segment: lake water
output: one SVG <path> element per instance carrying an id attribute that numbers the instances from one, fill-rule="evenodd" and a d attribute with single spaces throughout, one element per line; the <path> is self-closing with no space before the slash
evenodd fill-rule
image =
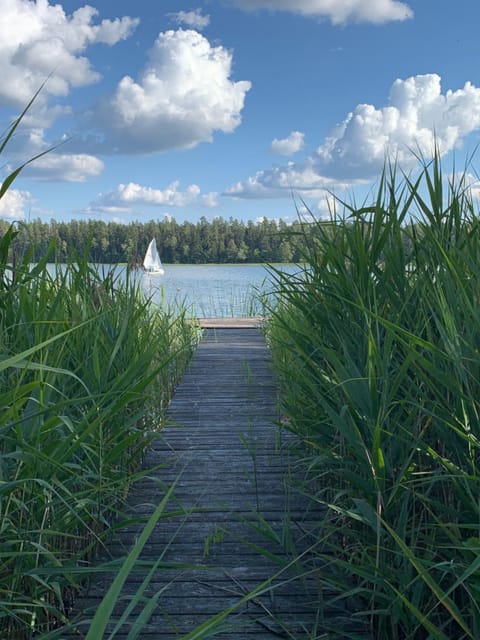
<path id="1" fill-rule="evenodd" d="M 241 317 L 261 315 L 263 307 L 260 297 L 270 294 L 272 287 L 272 275 L 268 267 L 260 264 L 194 265 L 164 264 L 165 275 L 148 275 L 143 270 L 133 271 L 140 283 L 145 296 L 151 297 L 154 303 L 161 305 L 183 304 L 190 315 L 203 318 L 226 317 Z M 125 266 L 108 264 L 96 264 L 99 274 L 105 274 L 113 270 L 121 278 L 126 270 Z M 275 268 L 288 273 L 298 272 L 300 266 L 292 264 L 275 265 Z M 57 266 L 48 264 L 49 271 L 53 274 Z"/>
<path id="2" fill-rule="evenodd" d="M 258 297 L 262 294 L 268 294 L 271 290 L 271 274 L 264 265 L 245 265 L 164 265 L 165 271 L 164 276 L 152 275 L 139 272 L 145 294 L 151 296 L 157 304 L 168 303 L 183 303 L 191 314 L 197 317 L 241 317 L 262 314 L 262 305 Z M 277 265 L 282 271 L 293 272 L 298 271 L 298 265 Z"/>
<path id="3" fill-rule="evenodd" d="M 150 275 L 141 270 L 133 272 L 139 280 L 145 296 L 151 297 L 155 304 L 164 305 L 182 304 L 190 315 L 203 318 L 226 317 L 241 317 L 261 315 L 263 307 L 260 298 L 272 292 L 272 274 L 268 267 L 260 264 L 238 264 L 216 265 L 204 264 L 198 265 L 164 264 L 165 275 Z M 96 264 L 99 274 L 105 274 L 113 269 L 120 278 L 126 270 L 125 266 L 109 264 Z M 300 266 L 292 264 L 275 265 L 275 268 L 288 273 L 298 272 Z M 56 267 L 52 264 L 48 268 L 53 273 Z"/>

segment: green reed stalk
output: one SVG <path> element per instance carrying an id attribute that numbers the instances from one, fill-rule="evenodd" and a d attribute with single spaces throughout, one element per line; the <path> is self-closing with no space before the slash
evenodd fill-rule
<path id="1" fill-rule="evenodd" d="M 166 403 L 195 343 L 195 333 L 184 313 L 157 309 L 143 299 L 138 285 L 128 275 L 125 284 L 113 273 L 103 276 L 82 258 L 51 275 L 46 259 L 31 269 L 27 257 L 15 267 L 1 264 L 0 297 L 1 308 L 0 431 L 0 636 L 15 639 L 37 637 L 64 622 L 78 585 L 78 569 L 88 564 L 108 527 L 118 519 L 130 483 L 138 471 L 144 450 L 155 431 L 162 427 Z M 15 235 L 12 230 L 0 241 L 0 252 L 5 258 Z"/>
<path id="2" fill-rule="evenodd" d="M 65 268 L 50 272 L 48 262 L 55 253 L 55 246 L 37 265 L 30 265 L 31 250 L 21 257 L 15 249 L 16 228 L 12 225 L 0 240 L 0 637 L 12 640 L 59 637 L 67 621 L 83 576 L 88 575 L 92 559 L 109 526 L 122 527 L 122 510 L 130 483 L 149 471 L 140 469 L 143 453 L 153 435 L 164 423 L 164 410 L 175 385 L 190 356 L 199 335 L 183 309 L 155 308 L 149 300 L 144 300 L 138 284 L 128 274 L 124 282 L 113 272 L 103 275 L 70 248 L 75 258 Z M 37 93 L 0 141 L 0 154 L 4 151 L 35 99 Z M 18 166 L 0 185 L 1 199 L 24 168 L 43 153 Z M 108 593 L 102 611 L 106 613 L 112 599 Z M 98 631 L 98 618 L 94 619 L 90 636 Z"/>
<path id="3" fill-rule="evenodd" d="M 275 271 L 278 304 L 271 309 L 270 340 L 282 388 L 282 406 L 291 428 L 302 437 L 310 449 L 310 467 L 317 480 L 313 499 L 329 507 L 317 556 L 328 560 L 330 567 L 324 578 L 349 605 L 360 628 L 378 638 L 477 638 L 480 625 L 479 594 L 480 528 L 478 457 L 480 306 L 480 247 L 479 220 L 465 184 L 465 177 L 445 183 L 437 155 L 431 164 L 423 163 L 418 178 L 399 177 L 394 167 L 383 172 L 375 201 L 371 206 L 359 208 L 343 203 L 344 215 L 306 225 L 298 241 L 306 266 L 296 278 Z M 331 637 L 350 637 L 338 627 Z"/>

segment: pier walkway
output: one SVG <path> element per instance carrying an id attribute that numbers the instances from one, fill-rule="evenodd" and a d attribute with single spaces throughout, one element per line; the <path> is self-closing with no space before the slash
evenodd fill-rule
<path id="1" fill-rule="evenodd" d="M 291 562 L 295 556 L 307 550 L 313 539 L 309 534 L 318 522 L 309 505 L 295 489 L 288 442 L 291 438 L 278 428 L 277 391 L 267 346 L 258 323 L 237 325 L 215 322 L 204 324 L 204 336 L 170 404 L 168 415 L 169 423 L 154 442 L 145 460 L 147 467 L 159 466 L 158 470 L 134 484 L 128 503 L 134 515 L 152 513 L 174 481 L 180 476 L 165 514 L 157 524 L 144 549 L 136 570 L 128 576 L 116 614 L 117 618 L 125 613 L 129 600 L 144 582 L 144 592 L 135 613 L 149 611 L 149 621 L 138 634 L 138 640 L 168 640 L 192 633 L 188 638 L 215 637 L 221 640 L 271 640 L 275 638 L 312 639 L 320 637 L 316 616 L 319 600 L 319 580 L 306 561 Z M 141 527 L 136 525 L 116 533 L 108 550 L 111 557 L 124 556 L 141 533 Z M 80 606 L 95 611 L 112 578 L 96 579 Z M 118 640 L 134 637 L 135 615 L 129 615 L 113 637 Z M 211 635 L 192 634 L 201 625 L 209 625 L 215 615 L 219 625 Z M 150 573 L 145 561 L 158 565 Z M 229 615 L 221 614 L 231 608 Z"/>

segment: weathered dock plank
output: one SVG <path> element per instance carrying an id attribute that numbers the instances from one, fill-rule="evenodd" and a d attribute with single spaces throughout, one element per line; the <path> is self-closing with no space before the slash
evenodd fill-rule
<path id="1" fill-rule="evenodd" d="M 259 317 L 250 317 L 236 318 L 230 317 L 232 318 L 199 318 L 197 319 L 199 326 L 206 329 L 234 328 L 239 329 L 244 328 L 258 328 L 262 326 L 263 318 Z"/>
<path id="2" fill-rule="evenodd" d="M 320 637 L 317 616 L 320 594 L 318 577 L 307 563 L 292 563 L 292 557 L 309 549 L 319 519 L 307 501 L 295 491 L 291 470 L 288 438 L 278 427 L 276 387 L 268 350 L 259 328 L 206 328 L 204 337 L 170 404 L 168 425 L 154 441 L 146 457 L 145 465 L 159 468 L 135 484 L 128 499 L 132 514 L 148 517 L 163 498 L 169 485 L 180 475 L 173 499 L 168 506 L 170 516 L 160 520 L 143 551 L 139 562 L 127 581 L 115 614 L 118 619 L 148 573 L 148 564 L 158 560 L 159 566 L 150 577 L 136 611 L 157 599 L 148 624 L 138 633 L 139 640 L 168 640 L 181 637 L 229 607 L 237 605 L 214 636 L 224 640 L 271 639 L 281 637 L 307 639 Z M 110 557 L 117 558 L 126 554 L 140 534 L 141 526 L 133 524 L 115 534 L 108 550 Z M 96 579 L 78 606 L 93 614 L 112 580 L 111 574 Z M 135 624 L 135 614 L 121 622 L 115 640 L 126 640 Z M 252 600 L 240 604 L 242 598 L 264 582 L 266 587 Z M 78 628 L 81 635 L 89 624 L 83 623 Z"/>

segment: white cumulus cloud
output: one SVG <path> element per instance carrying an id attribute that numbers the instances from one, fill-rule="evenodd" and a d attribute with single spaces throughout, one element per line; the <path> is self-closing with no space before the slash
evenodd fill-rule
<path id="1" fill-rule="evenodd" d="M 30 159 L 42 155 L 27 165 L 23 171 L 22 176 L 44 181 L 77 182 L 84 182 L 90 178 L 98 176 L 103 172 L 104 164 L 101 160 L 90 154 L 69 152 L 69 146 L 72 141 L 63 136 L 63 143 L 50 145 L 45 138 L 45 130 L 41 127 L 32 127 L 25 129 L 21 129 L 9 142 L 7 150 L 9 158 L 6 168 L 10 172 Z"/>
<path id="2" fill-rule="evenodd" d="M 206 15 L 203 15 L 201 9 L 196 9 L 191 11 L 181 11 L 174 13 L 169 14 L 173 21 L 180 25 L 185 25 L 193 29 L 201 30 L 207 27 L 210 23 L 210 16 Z"/>
<path id="3" fill-rule="evenodd" d="M 128 76 L 122 78 L 113 96 L 104 104 L 103 123 L 107 136 L 106 146 L 110 150 L 128 153 L 152 153 L 177 148 L 191 148 L 202 142 L 211 141 L 215 131 L 233 132 L 240 123 L 245 97 L 252 84 L 247 81 L 234 82 L 230 79 L 232 64 L 232 54 L 222 46 L 212 46 L 206 38 L 195 30 L 180 30 L 161 32 L 149 54 L 148 64 L 137 81 Z"/>
<path id="4" fill-rule="evenodd" d="M 317 164 L 329 175 L 339 177 L 368 177 L 377 172 L 384 162 L 386 155 L 397 158 L 403 166 L 415 163 L 411 150 L 418 151 L 426 156 L 431 156 L 436 143 L 442 155 L 461 145 L 465 137 L 480 128 L 480 89 L 468 82 L 460 90 L 441 92 L 441 78 L 436 73 L 395 80 L 391 88 L 389 105 L 379 109 L 369 104 L 359 104 L 317 150 Z"/>
<path id="5" fill-rule="evenodd" d="M 274 11 L 286 11 L 302 15 L 330 19 L 333 24 L 343 24 L 349 22 L 366 22 L 378 24 L 396 20 L 403 20 L 413 17 L 413 12 L 407 3 L 396 0 L 229 0 L 232 4 L 242 9 L 249 11 L 261 9 L 268 9 Z"/>
<path id="6" fill-rule="evenodd" d="M 179 190 L 180 181 L 174 181 L 164 189 L 156 189 L 151 187 L 143 186 L 133 182 L 118 185 L 115 190 L 105 194 L 100 194 L 96 201 L 90 204 L 91 209 L 112 211 L 129 210 L 135 205 L 184 207 L 193 203 L 199 203 L 209 207 L 217 206 L 217 193 L 202 194 L 199 186 L 195 184 L 188 185 L 184 191 Z"/>
<path id="7" fill-rule="evenodd" d="M 32 200 L 31 194 L 29 192 L 15 189 L 9 189 L 0 200 L 0 218 L 12 220 L 19 220 L 24 219 L 26 210 L 31 206 Z"/>
<path id="8" fill-rule="evenodd" d="M 46 95 L 67 96 L 71 87 L 83 86 L 97 81 L 100 77 L 83 54 L 90 45 L 101 43 L 111 46 L 130 35 L 138 23 L 137 19 L 126 17 L 94 23 L 99 11 L 88 5 L 81 7 L 70 15 L 66 14 L 61 4 L 51 4 L 46 0 L 2 0 L 1 12 L 3 28 L 0 40 L 0 67 L 2 71 L 2 81 L 0 85 L 0 99 L 12 104 L 24 106 L 43 82 L 50 76 L 38 101 L 43 102 Z"/>
<path id="9" fill-rule="evenodd" d="M 202 205 L 207 208 L 215 208 L 217 207 L 219 203 L 218 198 L 218 193 L 216 192 L 209 192 L 200 196 L 200 200 Z"/>
<path id="10" fill-rule="evenodd" d="M 35 179 L 49 181 L 76 182 L 84 182 L 90 178 L 95 177 L 101 174 L 104 168 L 104 163 L 99 159 L 94 156 L 86 154 L 63 154 L 51 152 L 36 160 L 26 168 L 25 174 Z"/>
<path id="11" fill-rule="evenodd" d="M 242 198 L 281 198 L 291 192 L 303 192 L 312 197 L 321 197 L 326 189 L 343 188 L 349 186 L 350 182 L 342 183 L 334 178 L 322 175 L 308 158 L 306 162 L 299 164 L 292 163 L 283 167 L 276 167 L 270 170 L 263 170 L 250 177 L 245 181 L 236 183 L 227 188 L 224 194 L 228 196 Z"/>
<path id="12" fill-rule="evenodd" d="M 356 183 L 369 181 L 379 175 L 387 156 L 397 160 L 398 164 L 407 170 L 416 164 L 412 150 L 430 158 L 436 145 L 442 155 L 460 146 L 468 135 L 480 129 L 480 89 L 468 81 L 461 89 L 442 92 L 440 77 L 434 73 L 395 80 L 391 88 L 389 104 L 379 108 L 369 104 L 360 104 L 339 124 L 310 157 L 303 162 L 261 171 L 254 176 L 227 189 L 226 194 L 238 197 L 277 197 L 287 190 L 312 191 L 324 188 L 341 188 Z"/>
<path id="13" fill-rule="evenodd" d="M 304 147 L 304 133 L 297 131 L 292 131 L 286 139 L 274 139 L 271 144 L 271 151 L 276 154 L 288 156 L 296 153 Z"/>

